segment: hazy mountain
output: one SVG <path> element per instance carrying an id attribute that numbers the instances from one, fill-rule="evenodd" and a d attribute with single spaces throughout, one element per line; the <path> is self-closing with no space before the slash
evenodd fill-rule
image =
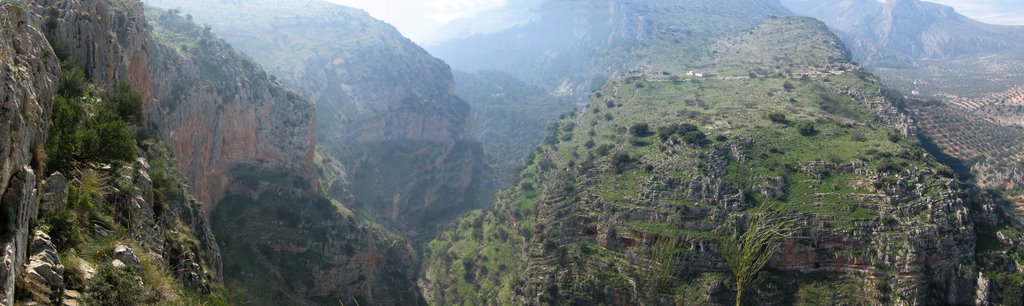
<path id="1" fill-rule="evenodd" d="M 948 6 L 917 0 L 890 0 L 884 3 L 873 0 L 839 0 L 831 1 L 785 0 L 782 2 L 795 12 L 822 20 L 846 36 L 845 40 L 854 52 L 857 59 L 869 66 L 892 67 L 915 66 L 917 61 L 953 59 L 970 56 L 980 56 L 1010 53 L 1020 54 L 1024 49 L 1024 27 L 989 25 L 967 18 Z"/>

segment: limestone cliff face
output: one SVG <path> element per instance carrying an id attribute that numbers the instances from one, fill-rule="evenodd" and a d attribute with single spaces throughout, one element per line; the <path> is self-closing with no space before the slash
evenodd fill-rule
<path id="1" fill-rule="evenodd" d="M 158 25 L 153 34 L 158 38 L 150 51 L 150 72 L 153 77 L 152 93 L 159 103 L 151 105 L 148 113 L 171 145 L 178 157 L 179 166 L 194 185 L 197 197 L 205 204 L 208 213 L 214 203 L 225 196 L 232 181 L 230 171 L 241 164 L 260 164 L 270 167 L 295 171 L 305 178 L 304 187 L 308 190 L 316 186 L 313 175 L 314 121 L 313 106 L 306 100 L 270 79 L 262 70 L 209 32 L 175 14 L 152 11 Z"/>
<path id="2" fill-rule="evenodd" d="M 156 102 L 147 104 L 147 113 L 151 126 L 167 139 L 179 161 L 178 166 L 194 187 L 194 195 L 205 205 L 207 213 L 215 202 L 224 197 L 232 180 L 230 174 L 232 168 L 245 163 L 259 163 L 293 170 L 306 175 L 308 190 L 314 187 L 312 155 L 314 114 L 311 104 L 270 79 L 261 69 L 205 30 L 179 16 L 165 15 L 173 26 L 153 28 L 147 21 L 141 1 L 40 1 L 39 11 L 54 9 L 57 13 L 54 39 L 75 60 L 84 63 L 93 79 L 103 86 L 110 86 L 116 82 L 126 81 Z"/>
<path id="3" fill-rule="evenodd" d="M 21 272 L 27 255 L 29 236 L 29 223 L 37 217 L 39 201 L 36 192 L 37 172 L 41 171 L 37 159 L 44 143 L 51 110 L 51 100 L 60 72 L 59 63 L 41 31 L 30 20 L 30 13 L 15 5 L 3 5 L 0 9 L 0 163 L 0 238 L 0 304 L 9 305 L 13 303 L 15 279 Z"/>
<path id="4" fill-rule="evenodd" d="M 260 0 L 256 1 L 174 1 L 154 0 L 149 4 L 171 8 L 179 8 L 200 22 L 209 23 L 217 34 L 251 56 L 254 60 L 316 104 L 318 142 L 328 154 L 342 161 L 352 184 L 341 188 L 351 190 L 357 203 L 344 203 L 392 224 L 409 235 L 428 232 L 451 217 L 487 202 L 482 199 L 487 179 L 483 174 L 482 150 L 479 144 L 469 138 L 468 125 L 469 105 L 454 95 L 454 82 L 450 67 L 404 37 L 393 27 L 358 10 L 319 1 Z"/>
<path id="5" fill-rule="evenodd" d="M 119 81 L 128 81 L 147 98 L 152 98 L 150 87 L 151 80 L 149 71 L 148 52 L 151 44 L 148 25 L 142 11 L 142 3 L 137 1 L 106 1 L 72 0 L 67 1 L 43 0 L 32 4 L 37 8 L 53 8 L 57 13 L 53 29 L 54 39 L 59 42 L 58 48 L 65 48 L 73 59 L 85 65 L 93 80 L 102 86 L 111 86 Z"/>

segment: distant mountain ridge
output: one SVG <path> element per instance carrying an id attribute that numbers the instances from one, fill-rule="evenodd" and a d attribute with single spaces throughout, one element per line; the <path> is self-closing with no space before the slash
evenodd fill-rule
<path id="1" fill-rule="evenodd" d="M 915 61 L 951 59 L 967 56 L 991 55 L 1024 50 L 1024 27 L 985 24 L 961 15 L 953 7 L 917 0 L 890 0 L 884 3 L 872 0 L 782 0 L 784 4 L 796 13 L 820 19 L 841 33 L 857 58 L 868 66 L 880 66 L 885 67 L 914 65 Z"/>

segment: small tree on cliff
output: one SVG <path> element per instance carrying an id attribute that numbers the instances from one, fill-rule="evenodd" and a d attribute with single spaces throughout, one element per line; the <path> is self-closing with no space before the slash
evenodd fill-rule
<path id="1" fill-rule="evenodd" d="M 736 280 L 736 305 L 741 306 L 742 298 L 745 285 L 749 284 L 768 261 L 780 248 L 779 241 L 792 237 L 796 233 L 795 219 L 785 215 L 770 205 L 763 208 L 762 212 L 749 215 L 746 230 L 726 235 L 720 238 L 719 249 L 725 261 L 733 273 Z"/>

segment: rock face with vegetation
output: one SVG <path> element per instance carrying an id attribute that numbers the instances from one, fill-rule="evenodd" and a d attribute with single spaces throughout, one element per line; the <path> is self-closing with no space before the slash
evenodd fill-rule
<path id="1" fill-rule="evenodd" d="M 3 85 L 0 89 L 3 132 L 2 198 L 4 251 L 3 282 L 0 305 L 37 303 L 50 305 L 167 303 L 172 304 L 218 303 L 225 301 L 211 293 L 221 288 L 220 255 L 200 205 L 189 196 L 186 185 L 173 167 L 173 160 L 161 142 L 133 136 L 130 126 L 142 124 L 143 94 L 132 87 L 131 52 L 106 45 L 123 33 L 122 41 L 131 41 L 136 33 L 112 31 L 77 42 L 95 48 L 69 47 L 66 40 L 72 38 L 70 27 L 79 27 L 73 32 L 84 33 L 96 30 L 90 22 L 118 15 L 105 10 L 106 3 L 65 1 L 66 6 L 41 1 L 16 5 L 4 4 L 0 10 L 1 29 L 0 60 L 3 64 Z M 60 18 L 75 19 L 66 23 L 57 23 Z"/>
<path id="2" fill-rule="evenodd" d="M 559 122 L 556 131 L 531 155 L 518 183 L 500 193 L 494 208 L 470 213 L 429 243 L 420 285 L 428 302 L 438 304 L 733 304 L 736 288 L 721 251 L 728 238 L 742 232 L 753 215 L 772 207 L 797 220 L 799 232 L 784 241 L 754 282 L 746 284 L 746 302 L 811 305 L 825 299 L 860 304 L 972 304 L 980 297 L 1009 305 L 1019 301 L 1020 283 L 1015 243 L 993 241 L 1019 233 L 1006 209 L 958 182 L 954 172 L 927 153 L 917 139 L 913 122 L 894 105 L 881 82 L 851 62 L 842 42 L 819 22 L 803 18 L 767 16 L 787 14 L 752 1 L 616 2 L 643 22 L 638 39 L 620 41 L 635 66 L 634 72 L 618 74 L 591 94 L 587 108 Z M 999 278 L 1000 295 L 977 294 L 977 283 Z M 755 17 L 739 19 L 740 12 Z"/>
<path id="3" fill-rule="evenodd" d="M 317 137 L 324 154 L 342 165 L 344 180 L 329 177 L 325 192 L 335 198 L 342 199 L 347 193 L 353 196 L 346 205 L 396 229 L 411 240 L 422 242 L 432 236 L 437 226 L 470 209 L 485 205 L 490 188 L 480 144 L 471 140 L 468 126 L 469 106 L 456 96 L 452 72 L 445 63 L 433 57 L 404 37 L 391 26 L 361 11 L 320 1 L 261 0 L 239 2 L 217 1 L 149 1 L 154 5 L 181 9 L 200 22 L 209 23 L 213 31 L 233 44 L 282 80 L 317 104 Z"/>
<path id="4" fill-rule="evenodd" d="M 313 104 L 273 80 L 260 68 L 210 32 L 208 28 L 203 28 L 173 13 L 160 11 L 148 11 L 155 43 L 150 48 L 150 73 L 154 75 L 152 91 L 159 104 L 151 106 L 149 114 L 154 118 L 155 128 L 171 145 L 179 159 L 179 166 L 197 189 L 196 196 L 205 203 L 209 203 L 206 209 L 209 214 L 213 204 L 228 195 L 232 182 L 237 181 L 232 172 L 240 167 L 258 166 L 295 174 L 289 184 L 295 188 L 315 191 L 316 183 L 313 160 L 315 118 Z"/>
<path id="5" fill-rule="evenodd" d="M 192 23 L 191 17 L 172 10 L 147 9 L 154 43 L 150 53 L 151 72 L 154 76 L 153 92 L 159 103 L 150 107 L 148 113 L 159 118 L 151 129 L 168 140 L 177 155 L 191 156 L 178 165 L 198 185 L 206 186 L 196 196 L 208 196 L 224 208 L 206 206 L 225 255 L 225 276 L 228 286 L 238 289 L 237 300 L 249 302 L 292 304 L 321 304 L 340 300 L 367 303 L 402 304 L 415 303 L 417 299 L 414 289 L 414 253 L 406 241 L 362 216 L 357 217 L 339 202 L 322 197 L 316 191 L 321 185 L 328 189 L 332 184 L 318 184 L 314 171 L 315 123 L 312 104 L 283 86 L 205 27 Z M 336 190 L 335 198 L 348 202 L 352 195 Z"/>
<path id="6" fill-rule="evenodd" d="M 103 86 L 110 86 L 119 81 L 125 81 L 141 91 L 144 98 L 152 98 L 158 102 L 147 105 L 150 133 L 159 133 L 171 145 L 179 159 L 179 165 L 195 188 L 195 196 L 211 209 L 211 205 L 226 195 L 231 181 L 230 170 L 241 164 L 268 164 L 296 171 L 308 181 L 303 183 L 311 189 L 316 185 L 312 167 L 313 131 L 313 110 L 311 104 L 268 78 L 259 68 L 239 55 L 204 29 L 186 21 L 164 23 L 162 27 L 155 27 L 148 22 L 141 1 L 43 1 L 38 4 L 53 8 L 58 15 L 45 21 L 54 25 L 54 36 L 73 59 L 84 64 L 88 74 Z"/>

